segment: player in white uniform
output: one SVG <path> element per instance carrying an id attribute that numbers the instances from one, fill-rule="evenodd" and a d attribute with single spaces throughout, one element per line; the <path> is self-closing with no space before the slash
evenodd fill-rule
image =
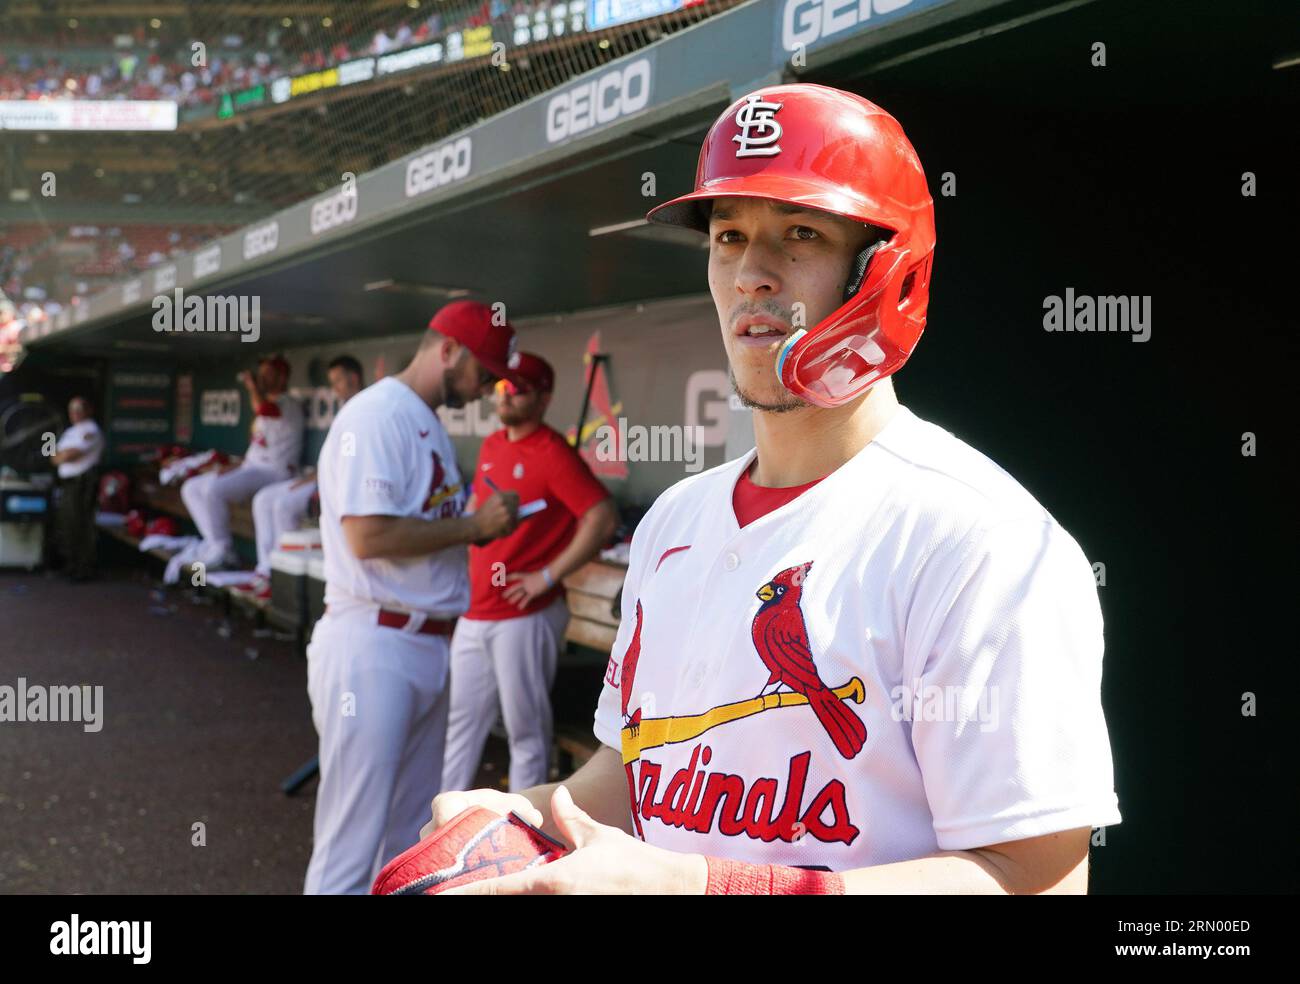
<path id="1" fill-rule="evenodd" d="M 648 218 L 708 231 L 709 280 L 736 391 L 754 411 L 755 451 L 680 483 L 661 495 L 635 532 L 623 597 L 623 617 L 594 721 L 603 748 L 561 788 L 443 794 L 434 800 L 432 830 L 471 803 L 518 811 L 578 848 L 569 856 L 534 870 L 469 886 L 474 892 L 940 893 L 1086 892 L 1090 828 L 1119 822 L 1108 735 L 1099 699 L 1104 628 L 1091 567 L 1077 544 L 1017 482 L 973 448 L 898 404 L 890 377 L 908 358 L 924 326 L 934 241 L 933 208 L 919 161 L 895 119 L 859 96 L 809 84 L 768 86 L 732 105 L 714 125 L 701 152 L 695 192 L 654 209 Z"/>
<path id="2" fill-rule="evenodd" d="M 304 418 L 301 405 L 286 392 L 291 367 L 281 356 L 260 360 L 255 376 L 245 371 L 240 377 L 247 390 L 254 413 L 249 446 L 241 462 L 217 467 L 188 479 L 181 487 L 182 500 L 203 541 L 199 559 L 209 567 L 235 563 L 229 516 L 229 504 L 248 500 L 263 487 L 287 478 L 295 472 L 302 452 Z"/>
<path id="3" fill-rule="evenodd" d="M 450 439 L 434 411 L 441 404 L 456 408 L 490 392 L 498 377 L 512 378 L 507 365 L 515 336 L 509 324 L 495 324 L 490 307 L 460 300 L 437 312 L 413 361 L 402 372 L 379 381 L 350 400 L 334 420 L 319 457 L 322 540 L 325 558 L 327 612 L 316 624 L 308 651 L 308 689 L 319 742 L 320 783 L 317 795 L 313 850 L 304 885 L 306 894 L 366 893 L 384 863 L 417 841 L 431 789 L 440 788 L 448 710 L 449 641 L 457 619 L 469 605 L 466 545 L 509 534 L 516 525 L 518 498 L 513 492 L 489 496 L 470 517 L 461 515 L 468 497 Z"/>
<path id="4" fill-rule="evenodd" d="M 265 486 L 254 495 L 252 505 L 257 552 L 257 577 L 254 582 L 254 592 L 261 596 L 269 597 L 270 555 L 277 547 L 282 533 L 296 529 L 304 516 L 318 485 L 313 468 L 309 473 Z M 361 364 L 351 355 L 342 355 L 329 362 L 327 375 L 332 392 L 342 406 L 364 387 L 364 379 Z"/>

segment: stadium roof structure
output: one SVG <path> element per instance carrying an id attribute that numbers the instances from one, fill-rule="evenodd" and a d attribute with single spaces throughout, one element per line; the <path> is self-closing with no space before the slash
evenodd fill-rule
<path id="1" fill-rule="evenodd" d="M 691 184 L 694 160 L 676 143 L 702 130 L 732 98 L 762 82 L 779 80 L 795 48 L 802 71 L 852 51 L 891 42 L 1007 0 L 916 0 L 875 4 L 893 11 L 874 14 L 869 2 L 834 20 L 828 33 L 817 0 L 758 0 L 702 21 L 370 172 L 337 189 L 280 210 L 185 256 L 112 285 L 23 335 L 26 350 L 70 347 L 82 353 L 165 352 L 173 344 L 227 346 L 230 339 L 177 339 L 151 331 L 152 298 L 173 291 L 253 294 L 262 297 L 263 321 L 279 346 L 318 340 L 324 335 L 386 335 L 420 326 L 439 303 L 464 295 L 505 301 L 513 318 L 699 291 L 698 267 L 679 263 L 680 281 L 665 280 L 659 271 L 665 233 L 638 222 L 655 198 L 641 195 L 645 174 L 653 174 L 659 198 Z M 554 184 L 572 181 L 572 191 L 557 195 Z M 585 243 L 591 260 L 575 260 Z M 795 31 L 792 8 L 806 25 Z M 698 243 L 677 237 L 689 250 Z"/>
<path id="2" fill-rule="evenodd" d="M 284 209 L 163 266 L 115 284 L 44 326 L 24 331 L 26 350 L 115 356 L 230 351 L 231 338 L 166 335 L 150 328 L 152 298 L 177 290 L 205 294 L 238 293 L 262 297 L 263 338 L 278 348 L 344 338 L 381 337 L 420 329 L 439 305 L 462 295 L 504 303 L 515 320 L 701 293 L 705 256 L 700 238 L 643 222 L 650 206 L 691 187 L 700 137 L 725 104 L 763 84 L 793 79 L 853 78 L 890 68 L 902 84 L 933 93 L 959 87 L 969 96 L 984 84 L 1006 86 L 1009 75 L 1063 77 L 1082 101 L 1125 98 L 1088 73 L 1086 52 L 1073 74 L 1059 70 L 1060 42 L 1014 46 L 1024 65 L 997 66 L 971 42 L 1087 8 L 1093 0 L 1047 3 L 1040 0 L 874 0 L 754 0 L 641 48 L 326 193 Z M 1113 6 L 1106 21 L 1116 42 L 1142 37 L 1140 13 L 1115 27 Z M 934 51 L 945 52 L 943 78 L 926 66 L 908 74 L 909 64 Z M 1154 65 L 1152 90 L 1130 98 L 1169 99 Z M 1142 57 L 1159 49 L 1159 42 L 1144 38 Z M 1256 85 L 1255 77 L 1242 74 L 1239 85 Z M 1027 88 L 1024 101 L 1041 98 Z M 1253 58 L 1264 38 L 1247 51 Z"/>

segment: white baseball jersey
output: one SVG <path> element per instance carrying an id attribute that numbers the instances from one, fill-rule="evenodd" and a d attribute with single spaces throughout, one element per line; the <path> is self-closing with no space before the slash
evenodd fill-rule
<path id="1" fill-rule="evenodd" d="M 595 716 L 595 735 L 624 756 L 635 829 L 648 842 L 665 848 L 758 863 L 824 867 L 837 872 L 1119 821 L 1108 735 L 1100 701 L 1103 625 L 1093 573 L 1077 543 L 1013 478 L 958 438 L 901 407 L 878 437 L 839 469 L 789 503 L 740 529 L 732 509 L 733 488 L 756 452 L 687 479 L 662 494 L 634 533 L 622 603 L 622 621 Z"/>
<path id="2" fill-rule="evenodd" d="M 359 560 L 349 549 L 340 524 L 343 516 L 388 515 L 433 519 L 460 516 L 468 498 L 460 476 L 451 440 L 433 410 L 403 382 L 388 376 L 349 400 L 332 422 L 318 461 L 322 545 L 325 555 L 326 603 L 343 611 L 351 601 L 443 617 L 462 615 L 470 603 L 466 546 L 450 547 L 431 555 L 407 558 Z"/>
<path id="3" fill-rule="evenodd" d="M 102 433 L 94 420 L 88 419 L 72 425 L 61 434 L 56 444 L 56 452 L 75 448 L 84 452 L 77 460 L 57 465 L 57 471 L 59 478 L 72 478 L 87 472 L 98 464 L 103 452 L 103 440 Z"/>
<path id="4" fill-rule="evenodd" d="M 270 400 L 279 408 L 279 416 L 256 415 L 253 423 L 250 444 L 244 458 L 244 463 L 289 475 L 296 468 L 302 453 L 304 417 L 300 402 L 285 392 Z"/>

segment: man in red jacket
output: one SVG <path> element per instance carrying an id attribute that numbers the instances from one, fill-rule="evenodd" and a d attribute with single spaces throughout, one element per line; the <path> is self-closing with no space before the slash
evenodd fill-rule
<path id="1" fill-rule="evenodd" d="M 520 387 L 504 379 L 496 385 L 496 410 L 504 426 L 484 440 L 472 488 L 471 508 L 501 489 L 519 494 L 521 521 L 513 534 L 470 549 L 471 605 L 457 625 L 451 647 L 451 698 L 443 776 L 445 790 L 471 789 L 486 739 L 500 703 L 510 741 L 510 789 L 519 791 L 547 780 L 552 730 L 550 692 L 568 612 L 561 580 L 596 556 L 616 526 L 616 512 L 608 493 L 564 437 L 542 421 L 553 391 L 554 373 L 549 364 L 535 354 L 519 353 L 511 367 L 526 384 Z M 545 503 L 534 512 L 528 513 L 530 503 Z"/>

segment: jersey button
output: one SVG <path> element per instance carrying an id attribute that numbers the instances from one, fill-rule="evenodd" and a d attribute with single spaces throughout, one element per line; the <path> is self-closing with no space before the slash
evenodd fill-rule
<path id="1" fill-rule="evenodd" d="M 725 555 L 724 564 L 726 571 L 733 571 L 737 569 L 739 565 L 739 556 L 733 552 L 731 552 Z"/>

